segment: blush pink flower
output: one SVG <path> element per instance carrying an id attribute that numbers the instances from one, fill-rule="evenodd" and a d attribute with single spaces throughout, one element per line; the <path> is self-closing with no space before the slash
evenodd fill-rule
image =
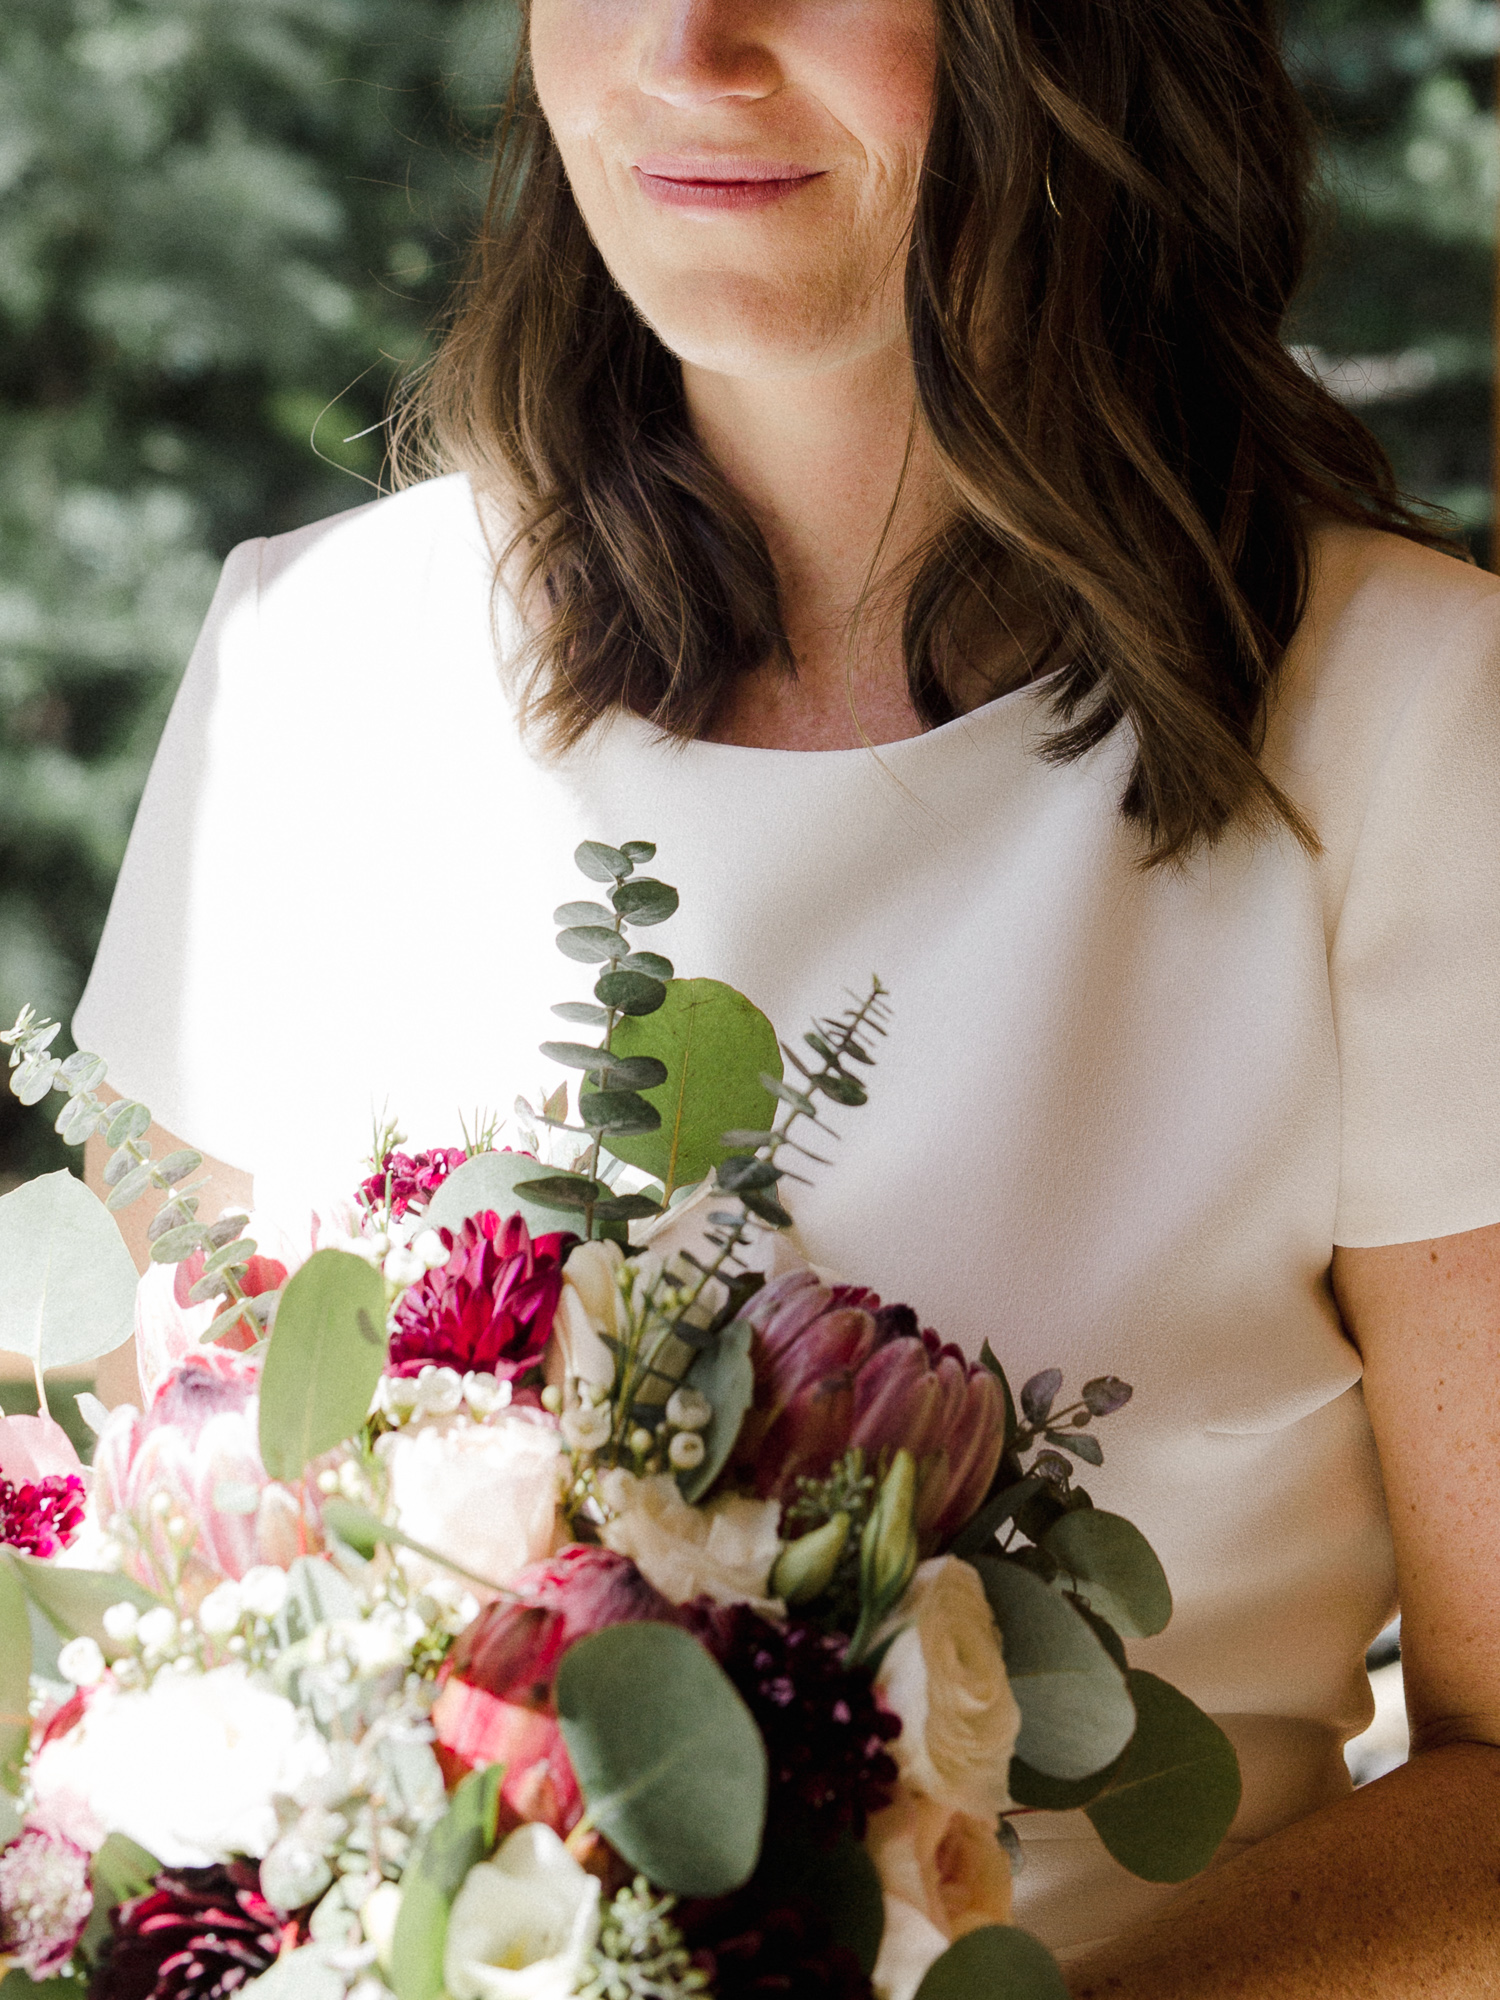
<path id="1" fill-rule="evenodd" d="M 762 1497 L 791 1498 L 800 1477 L 824 1478 L 841 1455 L 858 1446 L 876 1468 L 903 1446 L 912 1452 L 920 1471 L 916 1522 L 925 1553 L 941 1547 L 976 1511 L 993 1477 L 1004 1442 L 1004 1400 L 998 1380 L 919 1324 L 909 1306 L 883 1306 L 876 1294 L 852 1287 L 825 1287 L 813 1273 L 802 1269 L 771 1282 L 747 1305 L 744 1315 L 754 1330 L 755 1396 L 736 1447 L 734 1465 Z"/>
<path id="2" fill-rule="evenodd" d="M 238 1579 L 259 1562 L 285 1566 L 317 1543 L 317 1519 L 305 1517 L 291 1490 L 270 1480 L 261 1461 L 258 1442 L 258 1369 L 255 1361 L 215 1346 L 188 1357 L 163 1377 L 143 1414 L 126 1405 L 115 1410 L 97 1444 L 94 1461 L 96 1509 L 105 1532 L 123 1533 L 128 1567 L 146 1586 L 157 1589 L 176 1563 L 173 1520 L 196 1529 L 190 1560 L 206 1583 L 218 1578 Z"/>
<path id="3" fill-rule="evenodd" d="M 65 1432 L 50 1418 L 39 1416 L 0 1417 L 0 1542 L 37 1557 L 51 1558 L 73 1542 L 84 1519 L 85 1490 L 79 1458 Z"/>
<path id="4" fill-rule="evenodd" d="M 405 1292 L 396 1310 L 387 1368 L 394 1375 L 416 1375 L 427 1363 L 514 1380 L 542 1363 L 562 1288 L 562 1261 L 574 1238 L 564 1231 L 533 1238 L 519 1213 L 502 1222 L 495 1210 L 467 1220 L 458 1232 L 441 1231 L 450 1253 L 447 1263 L 428 1272 Z"/>
<path id="5" fill-rule="evenodd" d="M 70 1839 L 29 1826 L 0 1855 L 0 1953 L 12 1958 L 35 1981 L 46 1980 L 57 1974 L 72 1956 L 93 1907 L 89 1855 Z"/>

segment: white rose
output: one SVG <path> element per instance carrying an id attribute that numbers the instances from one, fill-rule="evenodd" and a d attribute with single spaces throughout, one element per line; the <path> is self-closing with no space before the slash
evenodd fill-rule
<path id="1" fill-rule="evenodd" d="M 614 1381 L 614 1357 L 601 1336 L 623 1341 L 626 1331 L 622 1301 L 616 1283 L 625 1258 L 615 1242 L 593 1241 L 576 1245 L 564 1265 L 563 1284 L 553 1324 L 553 1337 L 566 1374 L 577 1382 L 608 1391 Z"/>
<path id="2" fill-rule="evenodd" d="M 551 1420 L 529 1410 L 504 1411 L 481 1425 L 462 1418 L 387 1434 L 378 1446 L 389 1470 L 391 1497 L 399 1530 L 497 1588 L 504 1588 L 523 1567 L 552 1553 L 558 1543 L 561 1458 L 557 1431 Z M 418 1586 L 436 1574 L 432 1563 L 404 1549 L 402 1563 Z"/>
<path id="3" fill-rule="evenodd" d="M 600 1529 L 601 1540 L 611 1549 L 632 1558 L 650 1583 L 673 1603 L 683 1603 L 704 1594 L 722 1603 L 746 1602 L 770 1609 L 769 1575 L 779 1553 L 779 1505 L 775 1500 L 757 1501 L 737 1495 L 721 1495 L 706 1506 L 694 1507 L 684 1499 L 673 1477 L 663 1474 L 640 1478 L 620 1469 L 606 1473 L 600 1483 L 602 1496 L 613 1517 Z"/>
<path id="4" fill-rule="evenodd" d="M 887 1651 L 875 1680 L 884 1703 L 902 1720 L 902 1733 L 890 1747 L 906 1786 L 949 1809 L 992 1822 L 1008 1803 L 1008 1771 L 1020 1725 L 1020 1713 L 1007 1676 L 999 1638 L 980 1580 L 971 1566 L 955 1557 L 940 1557 L 921 1563 L 892 1621 L 903 1627 Z"/>
<path id="5" fill-rule="evenodd" d="M 278 1835 L 275 1801 L 328 1767 L 325 1742 L 291 1702 L 251 1680 L 245 1668 L 235 1663 L 201 1675 L 160 1674 L 148 1689 L 123 1691 L 106 1684 L 92 1696 L 79 1726 L 43 1747 L 31 1767 L 32 1788 L 39 1805 L 54 1796 L 83 1801 L 105 1831 L 126 1834 L 168 1866 L 206 1866 L 240 1854 L 262 1857 Z"/>
<path id="6" fill-rule="evenodd" d="M 538 1822 L 519 1826 L 502 1844 L 493 1859 L 471 1868 L 451 1906 L 444 1957 L 444 1983 L 453 2000 L 564 2000 L 576 1990 L 586 1955 L 598 1935 L 600 1883 L 578 1864 L 552 1829 Z"/>
<path id="7" fill-rule="evenodd" d="M 901 1787 L 895 1803 L 872 1819 L 866 1840 L 884 1895 L 885 1924 L 872 1980 L 878 2000 L 912 2000 L 931 1965 L 953 1940 L 979 1927 L 1010 1924 L 1012 1913 L 1011 1868 L 990 1821 L 982 1821 Z"/>

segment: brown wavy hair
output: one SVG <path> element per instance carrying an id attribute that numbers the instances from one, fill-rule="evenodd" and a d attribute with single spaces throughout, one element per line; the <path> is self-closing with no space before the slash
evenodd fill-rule
<path id="1" fill-rule="evenodd" d="M 1309 511 L 1454 549 L 1446 522 L 1400 494 L 1380 444 L 1285 348 L 1283 319 L 1306 262 L 1316 134 L 1282 63 L 1271 0 L 939 0 L 936 108 L 907 253 L 905 299 L 919 410 L 951 489 L 951 517 L 904 572 L 903 647 L 912 699 L 925 724 L 945 722 L 1003 637 L 1025 634 L 1020 661 L 986 684 L 997 693 L 1053 669 L 1048 758 L 1076 759 L 1128 722 L 1137 751 L 1121 810 L 1142 828 L 1151 862 L 1181 855 L 1235 823 L 1316 836 L 1256 762 L 1270 690 L 1307 598 Z M 771 557 L 758 527 L 696 440 L 677 363 L 612 281 L 582 222 L 534 91 L 523 29 L 483 225 L 442 344 L 395 421 L 402 473 L 460 468 L 504 500 L 514 535 L 496 570 L 539 615 L 520 671 L 524 716 L 551 748 L 568 747 L 617 704 L 684 738 L 708 728 L 731 676 L 774 663 L 794 672 Z"/>

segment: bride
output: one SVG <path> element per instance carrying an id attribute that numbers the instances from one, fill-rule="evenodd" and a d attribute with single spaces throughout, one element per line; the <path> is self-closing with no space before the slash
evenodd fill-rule
<path id="1" fill-rule="evenodd" d="M 536 1085 L 548 1005 L 571 990 L 547 946 L 578 838 L 654 840 L 683 908 L 659 936 L 680 969 L 736 982 L 788 1030 L 876 970 L 897 1010 L 871 1101 L 796 1214 L 806 1254 L 867 1278 L 974 1352 L 987 1334 L 1017 1367 L 1124 1374 L 1137 1389 L 1094 1490 L 1151 1535 L 1177 1591 L 1172 1626 L 1136 1653 L 1220 1718 L 1242 1757 L 1245 1803 L 1218 1865 L 1180 1892 L 1127 1879 L 1078 1817 L 1027 1816 L 1016 1917 L 1066 1955 L 1074 1993 L 1123 2000 L 1290 2000 L 1493 1992 L 1500 1833 L 1500 589 L 1398 495 L 1372 437 L 1287 356 L 1279 327 L 1304 259 L 1309 132 L 1276 53 L 1269 0 L 533 0 L 485 227 L 444 344 L 401 421 L 406 485 L 368 508 L 233 553 L 158 755 L 76 1032 L 176 1132 L 213 1155 L 216 1197 L 279 1206 L 353 1177 L 377 1088 L 419 1144 L 455 1139 L 458 1113 Z M 1414 1751 L 1408 1766 L 1351 1795 L 1340 1747 L 1369 1717 L 1363 1651 L 1399 1602 Z"/>

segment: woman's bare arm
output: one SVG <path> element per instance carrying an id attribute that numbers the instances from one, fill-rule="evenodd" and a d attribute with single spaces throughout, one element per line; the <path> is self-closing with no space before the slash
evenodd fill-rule
<path id="1" fill-rule="evenodd" d="M 1403 1657 L 1414 1754 L 1406 1766 L 1270 1838 L 1201 1879 L 1163 1921 L 1126 1935 L 1067 1969 L 1076 2000 L 1403 2000 L 1420 1994 L 1467 2000 L 1500 1996 L 1500 1390 L 1500 1226 L 1425 1243 L 1335 1252 L 1334 1285 L 1344 1319 L 1365 1360 L 1365 1396 L 1381 1458 L 1401 1582 Z"/>
<path id="2" fill-rule="evenodd" d="M 229 1206 L 250 1208 L 253 1188 L 251 1177 L 240 1170 L 205 1157 L 203 1168 L 192 1178 L 207 1181 L 200 1195 L 200 1215 L 213 1220 Z M 101 1360 L 96 1374 L 95 1393 L 109 1406 L 128 1401 L 139 1403 L 141 1397 L 133 1339 Z M 119 1228 L 139 1270 L 144 1271 L 149 1261 L 148 1229 L 164 1197 L 150 1192 L 118 1216 Z M 101 1136 L 88 1141 L 85 1148 L 85 1181 L 101 1198 L 108 1193 L 101 1176 L 109 1153 Z M 187 1143 L 154 1123 L 145 1135 L 155 1159 L 160 1160 Z M 118 1094 L 105 1085 L 97 1093 L 104 1102 L 118 1101 Z"/>

